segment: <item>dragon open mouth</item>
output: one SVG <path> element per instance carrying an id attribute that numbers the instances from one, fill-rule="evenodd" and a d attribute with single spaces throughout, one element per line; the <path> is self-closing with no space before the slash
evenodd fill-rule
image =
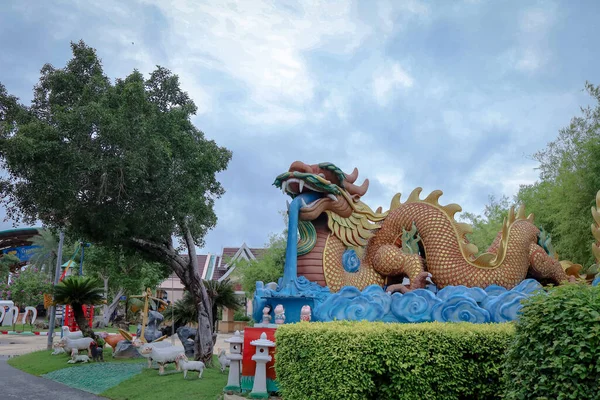
<path id="1" fill-rule="evenodd" d="M 327 201 L 337 202 L 341 192 L 338 186 L 325 178 L 324 174 L 318 174 L 306 173 L 295 171 L 286 172 L 278 176 L 275 180 L 274 185 L 282 190 L 283 193 L 288 195 L 294 199 L 300 194 L 311 193 L 315 193 L 320 194 L 318 198 L 308 203 L 302 197 L 302 208 L 312 209 L 322 202 Z"/>

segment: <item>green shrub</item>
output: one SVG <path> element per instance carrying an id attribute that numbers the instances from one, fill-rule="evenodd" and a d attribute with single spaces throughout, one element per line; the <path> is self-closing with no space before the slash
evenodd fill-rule
<path id="1" fill-rule="evenodd" d="M 487 399 L 498 398 L 501 393 L 501 370 L 507 346 L 512 339 L 513 329 L 511 324 L 459 324 L 445 323 L 397 324 L 340 321 L 327 323 L 305 323 L 282 325 L 276 332 L 277 347 L 275 368 L 282 396 L 286 399 L 402 399 Z"/>
<path id="2" fill-rule="evenodd" d="M 237 311 L 234 313 L 233 320 L 236 321 L 250 321 L 251 319 L 251 317 L 247 315 L 242 311 Z"/>
<path id="3" fill-rule="evenodd" d="M 505 369 L 506 399 L 600 399 L 600 287 L 593 287 L 586 285 L 569 284 L 550 289 L 548 293 L 541 292 L 527 300 L 522 310 L 522 315 L 516 325 L 515 340 L 508 353 Z"/>

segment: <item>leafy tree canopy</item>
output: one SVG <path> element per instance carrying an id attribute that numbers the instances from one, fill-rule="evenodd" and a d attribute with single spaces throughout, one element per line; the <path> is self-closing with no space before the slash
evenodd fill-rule
<path id="1" fill-rule="evenodd" d="M 12 213 L 31 223 L 38 219 L 48 226 L 65 228 L 74 235 L 94 243 L 125 244 L 136 238 L 152 241 L 170 240 L 172 233 L 181 237 L 184 224 L 188 228 L 195 244 L 201 245 L 204 234 L 217 223 L 213 208 L 214 200 L 224 192 L 214 174 L 225 169 L 231 156 L 230 152 L 205 137 L 190 121 L 197 108 L 187 94 L 180 89 L 178 77 L 160 66 L 146 80 L 136 69 L 124 79 L 116 79 L 114 85 L 105 74 L 95 50 L 80 42 L 71 44 L 73 57 L 63 69 L 47 64 L 42 68 L 40 81 L 35 87 L 31 106 L 23 105 L 0 84 L 0 159 L 9 176 L 0 180 L 1 200 Z"/>
<path id="2" fill-rule="evenodd" d="M 147 288 L 154 288 L 167 278 L 170 272 L 169 267 L 163 263 L 155 262 L 149 262 L 137 252 L 121 247 L 109 247 L 94 245 L 85 251 L 84 268 L 85 275 L 94 275 L 106 282 L 107 289 L 112 293 L 116 293 L 119 289 L 123 289 L 124 294 L 139 294 Z"/>
<path id="3" fill-rule="evenodd" d="M 534 158 L 540 163 L 540 180 L 534 184 L 521 187 L 517 196 L 518 201 L 525 203 L 529 212 L 533 212 L 536 217 L 536 223 L 552 234 L 552 243 L 562 259 L 567 259 L 586 266 L 593 264 L 593 257 L 590 250 L 590 245 L 593 240 L 590 231 L 592 220 L 590 210 L 593 205 L 596 193 L 600 188 L 600 87 L 587 83 L 586 90 L 597 103 L 582 109 L 582 115 L 573 118 L 569 126 L 560 130 L 558 138 L 541 151 L 535 154 Z"/>

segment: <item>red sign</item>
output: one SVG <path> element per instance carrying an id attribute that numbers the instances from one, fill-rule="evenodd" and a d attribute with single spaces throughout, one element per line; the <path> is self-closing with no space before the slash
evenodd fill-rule
<path id="1" fill-rule="evenodd" d="M 254 377 L 255 374 L 256 362 L 252 360 L 252 356 L 256 353 L 256 347 L 250 344 L 250 342 L 259 339 L 261 334 L 265 332 L 268 340 L 275 342 L 275 334 L 276 328 L 262 328 L 246 327 L 244 330 L 243 357 L 242 364 L 242 377 Z M 276 380 L 274 367 L 275 361 L 275 347 L 269 349 L 269 354 L 273 359 L 266 365 L 267 371 L 266 379 Z"/>

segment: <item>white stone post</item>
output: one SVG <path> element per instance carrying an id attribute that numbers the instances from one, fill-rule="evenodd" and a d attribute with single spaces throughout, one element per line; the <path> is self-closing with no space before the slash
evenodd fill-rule
<path id="1" fill-rule="evenodd" d="M 272 358 L 269 354 L 269 348 L 275 347 L 275 343 L 267 339 L 267 335 L 264 331 L 260 337 L 260 339 L 250 342 L 251 345 L 256 346 L 256 353 L 252 357 L 256 364 L 253 388 L 250 394 L 250 398 L 268 398 L 269 396 L 266 385 L 266 364 L 272 360 Z"/>
<path id="2" fill-rule="evenodd" d="M 225 388 L 225 391 L 232 391 L 241 392 L 240 381 L 241 365 L 242 357 L 242 349 L 243 339 L 240 335 L 240 331 L 236 331 L 232 337 L 224 341 L 230 343 L 230 354 L 225 355 L 230 361 L 230 366 L 227 385 Z"/>

